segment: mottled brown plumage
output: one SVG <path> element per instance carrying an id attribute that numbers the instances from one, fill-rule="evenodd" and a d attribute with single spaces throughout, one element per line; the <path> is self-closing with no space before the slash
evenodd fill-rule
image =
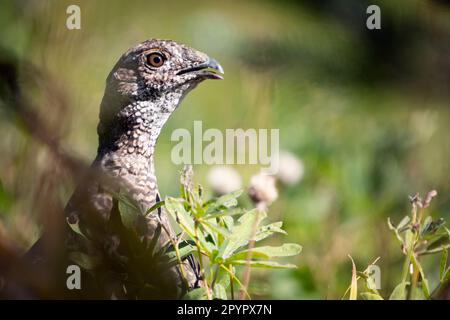
<path id="1" fill-rule="evenodd" d="M 123 54 L 110 73 L 107 79 L 105 92 L 101 104 L 98 128 L 99 144 L 97 156 L 89 172 L 70 200 L 66 208 L 67 219 L 70 224 L 77 225 L 90 238 L 87 242 L 77 234 L 69 232 L 68 248 L 70 252 L 84 251 L 94 256 L 100 256 L 110 264 L 104 263 L 101 272 L 112 275 L 102 289 L 107 296 L 122 297 L 133 297 L 129 288 L 124 285 L 121 277 L 125 271 L 120 263 L 116 266 L 117 262 L 134 250 L 133 245 L 127 238 L 119 220 L 120 216 L 114 194 L 119 192 L 129 195 L 140 207 L 141 211 L 145 212 L 155 204 L 159 198 L 153 158 L 156 142 L 162 128 L 183 97 L 200 82 L 206 79 L 222 79 L 211 68 L 223 73 L 221 66 L 205 54 L 170 40 L 162 40 L 152 39 L 135 46 Z M 167 246 L 175 235 L 164 211 L 160 209 L 141 219 L 137 228 L 139 237 L 145 243 L 156 243 L 157 249 Z M 161 278 L 160 286 L 179 287 L 181 293 L 198 286 L 201 281 L 195 259 L 191 255 L 183 262 L 187 282 L 182 277 L 179 266 L 157 271 L 165 274 L 153 276 Z"/>

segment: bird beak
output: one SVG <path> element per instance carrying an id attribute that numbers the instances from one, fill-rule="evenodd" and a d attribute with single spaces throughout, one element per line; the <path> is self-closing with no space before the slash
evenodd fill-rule
<path id="1" fill-rule="evenodd" d="M 220 75 L 225 73 L 222 67 L 217 60 L 208 57 L 207 61 L 205 62 L 192 67 L 190 67 L 180 70 L 177 74 L 177 75 L 181 75 L 187 73 L 194 73 L 201 79 L 222 79 L 224 78 Z M 218 72 L 216 72 L 208 69 L 213 69 L 217 71 Z"/>
<path id="2" fill-rule="evenodd" d="M 212 58 L 209 58 L 208 63 L 207 61 L 207 66 L 210 68 L 217 70 L 220 74 L 224 74 L 224 71 L 222 67 L 218 62 L 218 61 Z"/>

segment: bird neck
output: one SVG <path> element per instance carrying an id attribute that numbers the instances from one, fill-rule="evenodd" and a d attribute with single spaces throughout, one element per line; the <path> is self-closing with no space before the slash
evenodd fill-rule
<path id="1" fill-rule="evenodd" d="M 179 99 L 138 100 L 130 101 L 123 106 L 118 108 L 114 116 L 108 116 L 115 110 L 106 104 L 109 99 L 103 99 L 101 108 L 100 121 L 98 128 L 99 144 L 97 160 L 100 164 L 101 169 L 112 176 L 117 177 L 135 199 L 146 207 L 150 207 L 156 202 L 157 192 L 157 182 L 154 165 L 154 153 L 157 140 L 162 128 L 179 103 Z"/>

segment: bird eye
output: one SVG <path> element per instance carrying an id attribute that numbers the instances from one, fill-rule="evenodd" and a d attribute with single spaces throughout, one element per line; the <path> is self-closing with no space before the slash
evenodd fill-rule
<path id="1" fill-rule="evenodd" d="M 160 67 L 164 64 L 165 60 L 165 59 L 164 55 L 158 52 L 153 52 L 147 56 L 147 60 L 148 64 L 154 67 Z"/>

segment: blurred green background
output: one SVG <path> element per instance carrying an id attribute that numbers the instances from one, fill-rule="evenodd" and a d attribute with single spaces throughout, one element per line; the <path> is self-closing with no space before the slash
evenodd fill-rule
<path id="1" fill-rule="evenodd" d="M 0 5 L 0 46 L 10 54 L 24 59 L 46 73 L 53 81 L 29 83 L 29 70 L 21 73 L 23 90 L 35 104 L 37 113 L 52 131 L 64 150 L 88 163 L 95 157 L 97 144 L 96 125 L 106 76 L 121 54 L 129 47 L 148 38 L 169 38 L 185 43 L 204 52 L 220 61 L 225 70 L 225 80 L 206 82 L 188 96 L 166 125 L 159 140 L 156 163 L 160 189 L 163 195 L 178 195 L 179 167 L 170 162 L 171 132 L 178 127 L 193 131 L 193 120 L 203 120 L 203 128 L 280 128 L 280 147 L 294 154 L 303 162 L 305 172 L 302 181 L 294 186 L 280 186 L 280 196 L 270 209 L 269 220 L 282 219 L 289 234 L 282 241 L 301 243 L 305 249 L 293 262 L 300 266 L 296 271 L 254 271 L 251 291 L 255 297 L 278 299 L 326 299 L 341 298 L 350 282 L 351 272 L 350 253 L 361 271 L 378 256 L 382 274 L 382 293 L 388 294 L 400 279 L 402 256 L 399 246 L 386 224 L 387 216 L 398 222 L 409 210 L 408 195 L 435 189 L 440 193 L 430 209 L 433 217 L 450 218 L 450 142 L 450 6 L 448 1 L 419 1 L 415 0 L 375 1 L 354 0 L 306 1 L 31 1 L 2 1 Z M 12 240 L 26 250 L 39 236 L 42 216 L 51 200 L 64 205 L 74 188 L 75 180 L 54 160 L 46 147 L 26 131 L 17 119 L 0 108 L 0 236 Z M 67 30 L 66 25 L 66 7 L 75 3 L 81 7 L 81 30 Z M 381 6 L 381 30 L 366 29 L 366 8 L 370 3 Z M 436 258 L 425 258 L 424 264 L 432 285 L 436 283 L 439 269 Z M 245 185 L 259 167 L 236 165 Z M 194 166 L 197 181 L 208 189 L 206 177 L 210 166 Z"/>

